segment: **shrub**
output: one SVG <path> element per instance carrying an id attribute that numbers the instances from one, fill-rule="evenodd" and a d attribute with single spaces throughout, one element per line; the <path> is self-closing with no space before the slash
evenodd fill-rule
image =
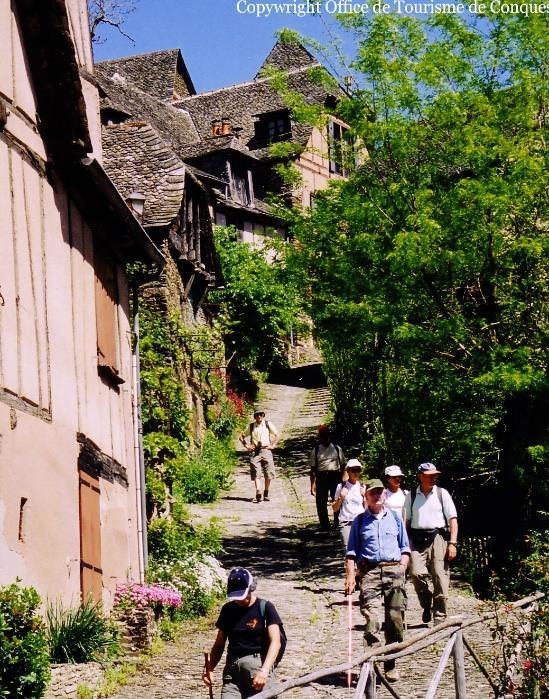
<path id="1" fill-rule="evenodd" d="M 32 699 L 42 696 L 50 677 L 47 641 L 43 623 L 36 611 L 40 603 L 40 597 L 34 588 L 23 588 L 16 584 L 0 588 L 0 697 L 6 697 L 10 699 Z"/>
<path id="2" fill-rule="evenodd" d="M 48 607 L 46 611 L 47 634 L 51 661 L 59 663 L 79 663 L 99 660 L 103 657 L 115 654 L 118 649 L 118 639 L 117 632 L 114 626 L 103 613 L 100 604 L 91 600 L 87 600 L 78 607 L 66 609 L 59 603 Z"/>
<path id="3" fill-rule="evenodd" d="M 221 549 L 221 532 L 220 527 L 213 523 L 203 526 L 194 527 L 185 522 L 178 522 L 166 519 L 156 519 L 149 526 L 148 539 L 150 555 L 157 561 L 178 561 L 183 560 L 193 554 L 200 552 L 213 555 L 217 554 Z"/>
<path id="4" fill-rule="evenodd" d="M 181 486 L 185 501 L 189 503 L 204 503 L 213 502 L 217 499 L 219 492 L 219 483 L 215 473 L 200 459 L 189 462 L 185 468 Z"/>
<path id="5" fill-rule="evenodd" d="M 205 615 L 216 600 L 225 592 L 225 574 L 219 563 L 214 557 L 194 554 L 183 560 L 175 561 L 168 560 L 162 561 L 151 561 L 148 572 L 148 577 L 171 587 L 181 593 L 181 605 L 176 609 L 167 610 L 167 621 L 161 629 L 165 638 L 171 638 L 174 633 L 173 623 L 188 618 Z"/>

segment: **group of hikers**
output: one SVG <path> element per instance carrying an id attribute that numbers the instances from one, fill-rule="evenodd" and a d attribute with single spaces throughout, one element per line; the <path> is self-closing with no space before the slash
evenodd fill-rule
<path id="1" fill-rule="evenodd" d="M 345 556 L 344 592 L 351 596 L 358 585 L 360 610 L 365 619 L 364 641 L 367 646 L 380 645 L 382 626 L 386 644 L 403 641 L 408 600 L 405 585 L 408 575 L 412 582 L 422 609 L 422 622 L 439 624 L 446 619 L 449 588 L 449 565 L 457 553 L 458 520 L 455 505 L 448 491 L 436 485 L 440 472 L 432 462 L 421 463 L 417 469 L 418 485 L 410 490 L 401 488 L 404 474 L 398 465 L 388 466 L 384 472 L 385 484 L 379 477 L 361 481 L 363 466 L 358 459 L 345 460 L 341 447 L 333 442 L 329 426 L 321 425 L 318 431 L 318 443 L 309 454 L 310 492 L 314 496 L 321 530 L 339 532 Z M 280 616 L 272 603 L 255 596 L 256 582 L 249 570 L 239 567 L 229 573 L 227 587 L 227 600 L 217 620 L 217 636 L 205 664 L 202 681 L 212 689 L 211 673 L 220 660 L 228 639 L 227 659 L 223 672 L 222 699 L 248 698 L 260 692 L 274 680 L 274 669 L 284 649 L 286 637 Z M 250 475 L 255 487 L 255 503 L 269 499 L 269 487 L 275 473 L 272 451 L 280 438 L 276 427 L 265 419 L 265 411 L 256 408 L 253 422 L 239 439 L 250 454 Z M 387 660 L 384 668 L 386 681 L 395 682 L 400 679 L 394 660 Z M 329 496 L 333 513 L 333 525 L 328 514 Z M 382 602 L 384 607 L 384 624 L 381 619 Z"/>

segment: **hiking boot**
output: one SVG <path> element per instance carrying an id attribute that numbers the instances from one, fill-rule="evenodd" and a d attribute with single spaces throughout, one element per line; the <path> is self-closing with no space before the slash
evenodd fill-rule
<path id="1" fill-rule="evenodd" d="M 381 638 L 377 634 L 370 631 L 364 631 L 364 641 L 366 646 L 370 647 L 381 644 Z"/>
<path id="2" fill-rule="evenodd" d="M 256 502 L 259 503 L 261 501 L 262 497 L 262 495 L 260 491 L 257 491 L 256 494 Z"/>
<path id="3" fill-rule="evenodd" d="M 432 617 L 431 608 L 426 606 L 423 610 L 422 617 L 422 622 L 427 624 L 431 621 Z"/>
<path id="4" fill-rule="evenodd" d="M 263 497 L 264 501 L 268 501 L 270 500 L 269 495 L 269 491 L 267 490 L 265 490 L 263 494 Z"/>
<path id="5" fill-rule="evenodd" d="M 388 682 L 393 683 L 394 683 L 400 680 L 400 674 L 397 669 L 393 668 L 394 669 L 386 670 L 385 673 L 385 678 Z"/>

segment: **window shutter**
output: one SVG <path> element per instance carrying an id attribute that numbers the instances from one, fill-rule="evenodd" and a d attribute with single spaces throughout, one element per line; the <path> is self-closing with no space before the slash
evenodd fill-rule
<path id="1" fill-rule="evenodd" d="M 114 262 L 107 259 L 104 255 L 96 253 L 95 258 L 96 288 L 95 298 L 96 302 L 96 317 L 98 364 L 101 367 L 107 367 L 118 375 L 117 343 L 118 329 L 117 317 L 118 297 L 118 291 L 116 275 L 116 266 Z"/>
<path id="2" fill-rule="evenodd" d="M 100 488 L 98 478 L 89 475 L 83 471 L 79 469 L 79 490 L 80 512 L 81 585 L 82 599 L 85 600 L 89 597 L 101 602 L 102 592 L 101 541 L 100 514 Z"/>

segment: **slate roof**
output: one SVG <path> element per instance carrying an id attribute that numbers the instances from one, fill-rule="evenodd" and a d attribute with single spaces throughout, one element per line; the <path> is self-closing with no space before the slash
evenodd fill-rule
<path id="1" fill-rule="evenodd" d="M 260 78 L 262 72 L 265 67 L 269 66 L 286 71 L 298 68 L 309 68 L 319 64 L 317 60 L 300 43 L 293 41 L 287 41 L 279 40 L 275 45 L 261 66 L 254 79 Z"/>
<path id="2" fill-rule="evenodd" d="M 103 126 L 102 131 L 103 140 L 104 168 L 125 199 L 133 192 L 139 192 L 145 196 L 143 226 L 162 226 L 171 223 L 179 211 L 184 193 L 186 169 L 184 164 L 151 126 L 140 120 L 129 120 L 122 123 Z"/>
<path id="3" fill-rule="evenodd" d="M 179 96 L 191 95 L 196 93 L 195 89 L 179 49 L 170 49 L 104 61 L 96 64 L 96 68 L 100 67 L 105 74 L 111 76 L 116 73 L 124 77 L 134 86 L 153 97 L 162 100 L 173 100 L 175 90 L 179 91 Z M 181 74 L 182 80 L 177 79 L 177 72 Z"/>
<path id="4" fill-rule="evenodd" d="M 102 110 L 111 109 L 117 112 L 145 121 L 154 126 L 164 140 L 177 150 L 201 139 L 190 114 L 184 110 L 177 109 L 154 98 L 133 86 L 130 81 L 115 73 L 113 78 L 105 70 L 103 66 L 99 64 L 96 68 L 95 74 L 100 90 Z"/>
<path id="5" fill-rule="evenodd" d="M 232 134 L 228 134 L 224 136 L 210 137 L 181 147 L 179 153 L 183 159 L 190 159 L 200 157 L 216 151 L 225 150 L 232 150 L 237 151 L 250 158 L 256 159 L 256 156 L 243 144 L 241 139 Z"/>
<path id="6" fill-rule="evenodd" d="M 252 206 L 246 205 L 227 197 L 222 193 L 215 189 L 214 194 L 215 198 L 218 204 L 220 204 L 225 208 L 249 212 L 258 215 L 265 217 L 274 218 L 271 207 L 263 201 L 257 198 L 254 199 L 254 205 Z"/>
<path id="7" fill-rule="evenodd" d="M 273 87 L 268 79 L 261 78 L 250 82 L 236 85 L 211 92 L 199 94 L 173 103 L 176 107 L 184 109 L 191 115 L 202 140 L 206 139 L 211 133 L 211 121 L 224 117 L 229 119 L 233 128 L 237 127 L 242 129 L 241 138 L 244 144 L 248 144 L 255 135 L 254 125 L 257 120 L 257 114 L 287 109 L 283 99 Z M 307 102 L 311 104 L 325 103 L 326 89 L 311 79 L 308 67 L 288 72 L 288 84 L 290 89 L 302 94 Z M 310 130 L 292 128 L 292 140 L 301 143 L 306 144 Z"/>

